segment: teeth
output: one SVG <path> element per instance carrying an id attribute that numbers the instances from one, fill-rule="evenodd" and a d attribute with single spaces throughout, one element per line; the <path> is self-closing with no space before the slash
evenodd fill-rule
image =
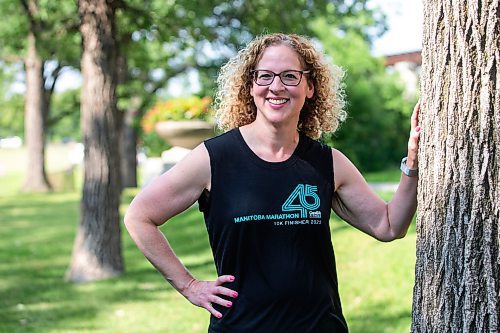
<path id="1" fill-rule="evenodd" d="M 273 104 L 283 104 L 287 102 L 287 99 L 269 99 L 269 102 Z"/>

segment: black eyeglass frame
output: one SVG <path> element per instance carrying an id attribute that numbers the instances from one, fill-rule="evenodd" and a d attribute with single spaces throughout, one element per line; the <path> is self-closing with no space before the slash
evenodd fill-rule
<path id="1" fill-rule="evenodd" d="M 260 86 L 267 86 L 271 85 L 277 75 L 281 81 L 283 85 L 288 86 L 297 86 L 301 83 L 303 75 L 306 74 L 310 74 L 312 70 L 286 70 L 279 73 L 275 73 L 275 72 L 269 70 L 265 70 L 261 69 L 262 70 L 251 70 L 250 72 L 255 83 L 256 84 Z M 300 73 L 300 77 L 297 84 L 288 84 L 284 82 L 281 76 L 283 73 L 287 73 L 288 72 Z M 259 84 L 257 81 L 257 77 L 255 74 L 260 71 L 262 71 L 273 74 L 273 77 L 268 84 Z"/>

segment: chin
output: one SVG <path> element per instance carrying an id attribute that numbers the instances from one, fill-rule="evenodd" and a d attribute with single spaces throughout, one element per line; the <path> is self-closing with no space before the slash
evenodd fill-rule
<path id="1" fill-rule="evenodd" d="M 268 115 L 265 117 L 267 120 L 267 121 L 276 126 L 287 124 L 294 121 L 296 119 L 290 115 L 287 115 L 282 113 L 278 115 Z"/>

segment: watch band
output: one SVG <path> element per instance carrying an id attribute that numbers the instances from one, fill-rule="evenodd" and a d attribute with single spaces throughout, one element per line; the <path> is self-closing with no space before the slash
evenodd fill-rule
<path id="1" fill-rule="evenodd" d="M 400 170 L 407 176 L 410 177 L 418 177 L 418 168 L 414 169 L 409 168 L 406 164 L 407 158 L 408 157 L 404 157 L 401 162 Z"/>

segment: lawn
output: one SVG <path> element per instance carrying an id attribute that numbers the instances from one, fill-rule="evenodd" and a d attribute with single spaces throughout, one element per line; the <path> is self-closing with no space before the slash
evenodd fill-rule
<path id="1" fill-rule="evenodd" d="M 205 310 L 193 306 L 171 288 L 143 257 L 124 230 L 122 237 L 126 271 L 123 276 L 105 281 L 77 285 L 64 282 L 64 275 L 69 262 L 79 214 L 79 193 L 75 191 L 45 194 L 21 194 L 13 190 L 23 177 L 8 174 L 0 177 L 3 189 L 0 193 L 0 332 L 35 332 L 39 333 L 74 332 L 121 332 L 128 333 L 143 332 L 184 333 L 206 332 L 209 317 Z M 336 253 L 340 288 L 344 309 L 352 333 L 408 332 L 411 319 L 411 300 L 414 275 L 415 251 L 415 233 L 412 227 L 406 238 L 390 243 L 377 242 L 337 219 L 331 218 L 332 238 Z M 194 208 L 168 222 L 163 229 L 177 253 L 194 275 L 203 279 L 213 278 L 215 271 L 201 214 Z M 122 200 L 122 215 L 137 189 L 125 191 Z"/>

